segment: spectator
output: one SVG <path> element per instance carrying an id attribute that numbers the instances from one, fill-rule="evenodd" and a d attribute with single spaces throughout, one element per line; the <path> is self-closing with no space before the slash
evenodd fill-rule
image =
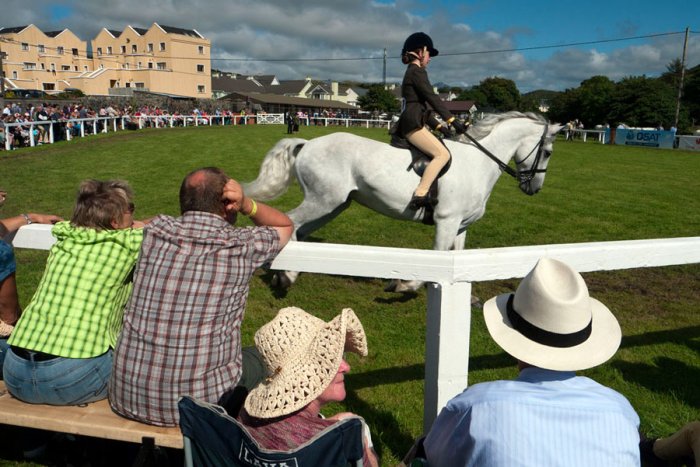
<path id="1" fill-rule="evenodd" d="M 59 217 L 52 215 L 29 213 L 0 220 L 0 375 L 1 377 L 5 355 L 8 348 L 7 340 L 21 314 L 21 308 L 17 291 L 15 274 L 16 265 L 12 247 L 2 239 L 8 235 L 17 230 L 22 226 L 34 223 L 51 224 L 63 220 Z M 0 189 L 0 206 L 5 202 L 6 192 Z"/>
<path id="2" fill-rule="evenodd" d="M 589 296 L 587 287 L 581 275 L 565 264 L 552 259 L 543 258 L 523 280 L 514 294 L 504 294 L 493 298 L 484 305 L 483 311 L 488 331 L 499 346 L 518 360 L 519 376 L 513 381 L 498 381 L 476 384 L 451 400 L 437 418 L 424 442 L 428 464 L 432 466 L 617 466 L 638 466 L 640 462 L 638 417 L 631 405 L 622 395 L 586 377 L 576 376 L 574 372 L 600 365 L 613 356 L 620 344 L 621 332 L 618 322 L 606 306 Z"/>
<path id="3" fill-rule="evenodd" d="M 50 251 L 43 276 L 31 301 L 19 320 L 9 340 L 10 348 L 5 358 L 4 379 L 10 394 L 25 402 L 58 405 L 76 405 L 103 399 L 107 396 L 107 381 L 111 371 L 112 351 L 121 327 L 123 308 L 131 290 L 131 276 L 143 236 L 142 223 L 133 220 L 132 192 L 126 182 L 87 180 L 80 185 L 75 208 L 70 222 L 58 222 L 51 231 L 57 241 Z"/>
<path id="4" fill-rule="evenodd" d="M 697 465 L 697 460 L 700 459 L 700 421 L 694 421 L 686 424 L 677 431 L 668 437 L 656 439 L 643 439 L 640 443 L 641 458 L 643 466 L 656 467 L 663 467 L 673 465 L 678 465 L 679 461 L 683 465 Z"/>
<path id="5" fill-rule="evenodd" d="M 320 417 L 320 410 L 326 403 L 344 401 L 346 394 L 344 379 L 350 368 L 343 355 L 347 351 L 367 356 L 367 341 L 362 324 L 351 309 L 347 308 L 328 323 L 294 306 L 280 310 L 275 318 L 256 332 L 255 342 L 270 377 L 250 392 L 239 418 L 250 434 L 262 448 L 279 451 L 294 449 L 307 442 L 321 431 L 328 429 L 341 420 L 356 415 L 347 411 L 327 418 Z M 364 454 L 363 465 L 372 466 L 378 465 L 368 428 L 363 419 L 364 433 Z"/>
<path id="6" fill-rule="evenodd" d="M 240 333 L 251 277 L 256 268 L 273 259 L 290 238 L 293 228 L 291 220 L 282 212 L 246 197 L 240 185 L 217 168 L 203 168 L 186 175 L 180 189 L 181 217 L 159 216 L 147 227 L 140 257 L 135 270 L 133 294 L 125 310 L 123 330 L 116 348 L 114 369 L 109 392 L 112 409 L 125 417 L 156 425 L 175 426 L 179 420 L 177 400 L 184 393 L 214 403 L 238 384 L 246 369 L 246 362 L 242 362 Z M 249 217 L 256 226 L 249 228 L 233 227 L 238 212 Z M 243 380 L 240 385 L 250 388 L 256 383 Z"/>

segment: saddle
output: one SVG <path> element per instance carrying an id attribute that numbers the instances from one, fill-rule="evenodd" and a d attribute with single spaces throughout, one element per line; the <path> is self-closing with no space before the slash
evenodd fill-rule
<path id="1" fill-rule="evenodd" d="M 427 155 L 419 149 L 411 144 L 408 140 L 392 132 L 390 145 L 397 148 L 409 150 L 411 155 L 411 162 L 406 169 L 408 171 L 413 170 L 421 178 L 427 166 L 431 162 L 431 157 Z M 438 180 L 450 169 L 452 159 L 451 156 L 447 163 L 439 173 L 438 176 L 432 184 L 429 190 L 430 197 L 436 199 L 438 195 Z M 425 206 L 422 223 L 429 225 L 434 225 L 434 217 L 433 219 L 434 210 L 434 206 Z M 444 142 L 440 138 L 440 141 L 444 146 Z"/>

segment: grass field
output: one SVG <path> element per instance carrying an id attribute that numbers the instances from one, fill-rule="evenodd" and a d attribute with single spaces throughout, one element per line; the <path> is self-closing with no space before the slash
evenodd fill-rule
<path id="1" fill-rule="evenodd" d="M 543 190 L 533 198 L 521 194 L 513 180 L 502 176 L 494 190 L 484 218 L 471 227 L 467 242 L 469 248 L 694 236 L 700 235 L 700 153 L 602 145 L 595 143 L 557 141 Z M 0 215 L 4 217 L 27 211 L 50 212 L 69 217 L 78 183 L 84 178 L 125 178 L 136 191 L 136 217 L 178 213 L 177 195 L 182 176 L 196 167 L 216 165 L 243 182 L 254 179 L 263 156 L 285 133 L 283 126 L 248 126 L 240 127 L 147 130 L 104 135 L 26 150 L 0 153 L 0 186 L 10 193 Z M 374 441 L 385 465 L 394 465 L 421 433 L 426 296 L 425 292 L 404 296 L 383 292 L 384 281 L 304 273 L 289 292 L 283 295 L 269 288 L 270 274 L 260 271 L 253 280 L 243 331 L 244 344 L 251 344 L 254 331 L 284 306 L 297 306 L 328 320 L 345 307 L 353 307 L 367 330 L 370 355 L 362 359 L 349 356 L 353 371 L 347 379 L 348 395 L 345 403 L 329 409 L 350 410 L 364 416 L 372 428 Z M 621 349 L 610 362 L 583 373 L 625 394 L 639 413 L 642 430 L 652 436 L 666 435 L 688 420 L 700 418 L 700 292 L 700 265 L 681 266 L 585 274 L 591 294 L 609 306 L 620 320 L 624 335 Z M 311 241 L 427 249 L 432 245 L 432 227 L 389 219 L 354 205 L 340 217 L 314 234 Z M 473 309 L 469 384 L 517 375 L 513 361 L 490 340 L 479 309 Z M 18 279 L 22 303 L 28 303 L 42 273 L 46 252 L 17 250 Z M 517 280 L 474 284 L 474 293 L 484 299 L 516 288 Z M 284 196 L 270 204 L 283 210 L 294 208 L 302 199 L 295 185 Z M 330 128 L 302 127 L 299 137 L 312 138 L 337 130 Z M 387 142 L 386 130 L 354 129 L 356 133 Z"/>

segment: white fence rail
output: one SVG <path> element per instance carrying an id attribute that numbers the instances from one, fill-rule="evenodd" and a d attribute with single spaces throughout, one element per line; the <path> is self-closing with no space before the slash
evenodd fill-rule
<path id="1" fill-rule="evenodd" d="M 362 277 L 394 279 L 415 279 L 429 282 L 426 337 L 424 414 L 424 430 L 428 430 L 439 411 L 452 397 L 460 393 L 467 386 L 471 317 L 471 283 L 475 282 L 524 277 L 540 257 L 546 256 L 564 261 L 581 272 L 700 263 L 700 237 L 678 238 L 496 248 L 455 251 L 437 251 L 350 245 L 290 242 L 273 262 L 272 269 Z M 16 248 L 48 249 L 55 241 L 50 233 L 50 226 L 34 224 L 20 228 L 12 242 Z"/>
<path id="2" fill-rule="evenodd" d="M 82 137 L 110 131 L 119 131 L 127 128 L 127 123 L 132 122 L 140 129 L 145 127 L 162 128 L 197 126 L 267 124 L 285 124 L 283 114 L 259 114 L 255 115 L 150 115 L 107 117 L 96 117 L 60 120 L 56 121 L 33 121 L 13 123 L 5 123 L 5 150 L 11 150 L 9 133 L 12 128 L 20 127 L 22 133 L 19 137 L 25 139 L 22 145 L 32 147 L 38 144 L 40 136 L 51 145 L 60 137 L 55 133 L 59 127 L 64 134 L 61 139 L 70 140 L 75 137 Z M 371 119 L 312 117 L 306 117 L 300 122 L 304 125 L 380 128 L 389 128 L 391 121 Z"/>

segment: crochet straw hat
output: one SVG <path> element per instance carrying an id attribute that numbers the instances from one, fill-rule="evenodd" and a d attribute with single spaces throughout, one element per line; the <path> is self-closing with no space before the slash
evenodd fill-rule
<path id="1" fill-rule="evenodd" d="M 296 307 L 282 308 L 273 320 L 263 326 L 256 332 L 255 339 L 256 346 L 264 361 L 270 376 L 250 392 L 245 402 L 245 410 L 253 417 L 266 419 L 284 416 L 303 408 L 320 395 L 330 385 L 340 366 L 344 352 L 348 351 L 367 356 L 367 344 L 363 326 L 351 308 L 343 309 L 341 313 L 328 323 Z"/>
<path id="2" fill-rule="evenodd" d="M 542 258 L 520 284 L 514 294 L 503 294 L 488 300 L 483 309 L 486 325 L 494 341 L 511 355 L 519 360 L 541 368 L 563 371 L 581 370 L 599 365 L 613 356 L 621 343 L 621 329 L 615 317 L 605 305 L 589 296 L 589 292 L 582 276 L 566 264 L 553 259 Z"/>

